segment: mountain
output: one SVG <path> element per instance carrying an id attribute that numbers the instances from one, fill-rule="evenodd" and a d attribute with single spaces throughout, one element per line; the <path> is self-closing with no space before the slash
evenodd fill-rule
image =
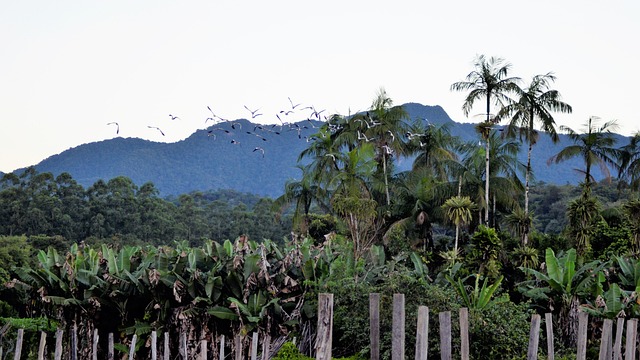
<path id="1" fill-rule="evenodd" d="M 189 137 L 176 143 L 160 143 L 134 138 L 117 138 L 81 145 L 45 159 L 34 167 L 40 172 L 50 172 L 57 175 L 63 172 L 69 172 L 77 182 L 87 188 L 100 179 L 107 180 L 120 175 L 128 177 L 139 186 L 147 182 L 153 182 L 163 196 L 182 194 L 197 190 L 228 189 L 272 197 L 281 196 L 286 180 L 300 178 L 301 172 L 296 166 L 298 156 L 308 145 L 307 141 L 316 131 L 321 122 L 302 121 L 289 128 L 269 125 L 256 125 L 244 119 L 215 125 L 205 130 L 198 130 Z M 558 144 L 553 144 L 547 135 L 541 134 L 538 143 L 532 150 L 533 169 L 537 181 L 558 184 L 576 184 L 583 178 L 572 169 L 583 167 L 579 159 L 547 167 L 546 160 L 572 142 L 564 134 Z M 429 106 L 413 103 L 403 104 L 412 119 L 420 119 L 435 124 L 450 124 L 451 133 L 465 140 L 477 142 L 478 136 L 474 129 L 474 124 L 454 122 L 440 106 Z M 407 171 L 411 165 L 411 159 L 400 159 L 398 169 Z M 526 162 L 526 149 L 523 145 L 520 157 L 522 162 Z M 629 141 L 621 136 L 617 146 L 625 145 Z M 595 173 L 596 180 L 602 178 L 599 173 Z"/>

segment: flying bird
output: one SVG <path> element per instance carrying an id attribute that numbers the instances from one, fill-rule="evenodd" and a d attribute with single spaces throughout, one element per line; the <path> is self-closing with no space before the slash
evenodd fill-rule
<path id="1" fill-rule="evenodd" d="M 111 123 L 107 123 L 107 125 L 113 125 L 115 124 L 117 128 L 116 133 L 117 134 L 119 134 L 119 124 L 116 122 L 109 122 Z"/>
<path id="2" fill-rule="evenodd" d="M 171 114 L 169 114 L 169 116 L 171 120 L 174 120 L 181 119 L 177 116 L 175 116 Z"/>
<path id="3" fill-rule="evenodd" d="M 246 105 L 244 107 L 251 113 L 252 117 L 252 118 L 256 118 L 257 116 L 264 115 L 261 113 L 257 113 L 260 109 L 253 110 L 249 109 Z"/>
<path id="4" fill-rule="evenodd" d="M 263 148 L 261 147 L 255 147 L 253 151 L 254 152 L 258 151 L 262 153 L 262 157 L 264 158 L 264 154 L 265 152 Z"/>
<path id="5" fill-rule="evenodd" d="M 288 99 L 291 105 L 292 109 L 294 109 L 300 105 L 299 103 L 294 105 L 294 104 L 290 97 L 288 97 Z"/>
<path id="6" fill-rule="evenodd" d="M 163 136 L 165 136 L 164 132 L 158 127 L 152 126 L 148 126 L 148 128 L 150 128 L 158 130 L 161 134 Z"/>
<path id="7" fill-rule="evenodd" d="M 231 144 L 238 145 L 240 145 L 240 142 L 234 139 L 232 139 L 231 142 Z"/>

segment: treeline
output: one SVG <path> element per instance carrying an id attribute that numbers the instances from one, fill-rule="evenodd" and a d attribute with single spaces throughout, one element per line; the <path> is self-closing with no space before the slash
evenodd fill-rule
<path id="1" fill-rule="evenodd" d="M 108 181 L 100 180 L 86 189 L 77 183 L 69 173 L 63 173 L 55 177 L 52 173 L 39 173 L 32 167 L 20 174 L 5 174 L 0 181 L 0 235 L 12 236 L 25 235 L 30 239 L 48 242 L 61 250 L 66 250 L 73 243 L 102 243 L 135 245 L 144 243 L 156 245 L 171 244 L 175 241 L 186 241 L 193 245 L 201 244 L 204 238 L 222 241 L 244 235 L 256 240 L 269 239 L 279 242 L 289 233 L 290 221 L 285 217 L 276 221 L 276 215 L 272 209 L 273 200 L 233 191 L 197 192 L 164 199 L 160 197 L 158 191 L 151 182 L 138 186 L 126 177 L 116 177 Z"/>

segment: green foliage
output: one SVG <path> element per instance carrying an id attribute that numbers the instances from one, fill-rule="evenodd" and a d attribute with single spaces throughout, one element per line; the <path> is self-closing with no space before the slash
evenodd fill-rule
<path id="1" fill-rule="evenodd" d="M 480 311 L 469 311 L 470 335 L 470 353 L 472 359 L 512 359 L 526 354 L 528 344 L 531 313 L 528 303 L 516 304 L 510 301 L 502 301 Z"/>
<path id="2" fill-rule="evenodd" d="M 451 276 L 447 275 L 445 277 L 461 299 L 464 306 L 472 310 L 483 310 L 491 307 L 498 303 L 506 301 L 507 299 L 503 297 L 495 299 L 493 296 L 500 285 L 504 277 L 500 276 L 493 284 L 488 284 L 488 277 L 485 277 L 481 286 L 480 283 L 480 274 L 474 274 L 475 280 L 474 286 L 469 292 L 465 283 L 471 276 L 464 279 L 457 278 L 455 281 Z"/>

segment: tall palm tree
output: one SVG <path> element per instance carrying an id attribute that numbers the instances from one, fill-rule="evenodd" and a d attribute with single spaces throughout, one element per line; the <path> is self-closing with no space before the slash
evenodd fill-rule
<path id="1" fill-rule="evenodd" d="M 417 155 L 413 163 L 412 170 L 424 169 L 432 176 L 436 177 L 439 181 L 447 181 L 453 167 L 457 164 L 458 158 L 456 151 L 459 144 L 459 138 L 452 136 L 449 130 L 448 124 L 437 125 L 429 124 L 426 127 L 421 124 L 415 124 L 409 130 L 408 135 L 409 139 L 408 146 L 409 152 Z"/>
<path id="2" fill-rule="evenodd" d="M 405 121 L 409 116 L 402 106 L 393 106 L 393 101 L 387 94 L 385 90 L 381 88 L 375 98 L 369 111 L 354 116 L 351 122 L 358 125 L 356 129 L 357 140 L 374 143 L 376 154 L 376 159 L 378 170 L 382 172 L 382 177 L 386 202 L 387 206 L 391 205 L 391 200 L 389 188 L 389 168 L 392 164 L 390 160 L 399 155 L 403 155 L 406 151 L 406 147 L 403 141 L 403 134 L 405 134 L 407 127 Z"/>
<path id="3" fill-rule="evenodd" d="M 551 73 L 534 76 L 528 87 L 524 89 L 516 89 L 518 100 L 505 106 L 497 115 L 498 119 L 505 117 L 510 117 L 507 129 L 507 134 L 512 135 L 517 131 L 521 139 L 523 138 L 528 142 L 527 162 L 525 176 L 524 218 L 529 219 L 529 180 L 531 172 L 531 154 L 533 145 L 537 143 L 538 135 L 535 125 L 539 123 L 541 130 L 549 135 L 555 144 L 560 140 L 555 127 L 555 120 L 551 113 L 553 112 L 572 113 L 572 107 L 560 100 L 559 91 L 550 89 L 550 85 L 557 78 Z M 523 230 L 522 237 L 522 245 L 527 246 L 530 227 L 526 226 Z"/>
<path id="4" fill-rule="evenodd" d="M 459 231 L 460 227 L 470 222 L 472 218 L 472 212 L 475 207 L 475 205 L 468 196 L 461 196 L 457 195 L 446 200 L 442 207 L 445 212 L 448 219 L 454 223 L 456 227 L 456 231 L 454 247 L 454 253 L 457 253 L 458 247 Z"/>
<path id="5" fill-rule="evenodd" d="M 628 180 L 628 184 L 632 190 L 638 190 L 640 187 L 640 132 L 638 132 L 630 139 L 630 143 L 620 148 L 619 158 L 618 158 L 620 167 L 618 175 L 620 179 Z"/>
<path id="6" fill-rule="evenodd" d="M 585 125 L 586 132 L 582 133 L 578 133 L 570 128 L 562 125 L 560 129 L 567 132 L 567 136 L 575 143 L 566 147 L 549 159 L 547 163 L 559 163 L 575 157 L 581 157 L 584 162 L 585 166 L 584 170 L 576 169 L 585 176 L 584 185 L 586 192 L 590 190 L 591 184 L 594 180 L 591 170 L 594 165 L 598 166 L 607 179 L 610 179 L 610 171 L 608 166 L 619 168 L 616 161 L 619 157 L 620 151 L 614 147 L 616 140 L 613 133 L 617 128 L 617 124 L 615 120 L 605 122 L 600 128 L 594 123 L 597 117 L 590 117 Z"/>
<path id="7" fill-rule="evenodd" d="M 506 103 L 510 103 L 509 93 L 517 91 L 519 78 L 515 77 L 508 77 L 508 73 L 511 67 L 510 63 L 505 63 L 503 59 L 492 57 L 488 59 L 483 55 L 480 55 L 475 58 L 474 65 L 475 69 L 466 76 L 466 81 L 457 82 L 451 85 L 451 91 L 470 91 L 465 99 L 462 108 L 465 116 L 468 116 L 477 100 L 484 98 L 486 106 L 486 124 L 494 124 L 491 115 L 491 105 L 495 104 L 501 107 Z M 485 203 L 489 204 L 489 154 L 490 146 L 488 141 L 485 141 L 486 150 L 485 163 Z M 485 223 L 489 223 L 489 210 L 487 206 L 485 209 Z"/>

